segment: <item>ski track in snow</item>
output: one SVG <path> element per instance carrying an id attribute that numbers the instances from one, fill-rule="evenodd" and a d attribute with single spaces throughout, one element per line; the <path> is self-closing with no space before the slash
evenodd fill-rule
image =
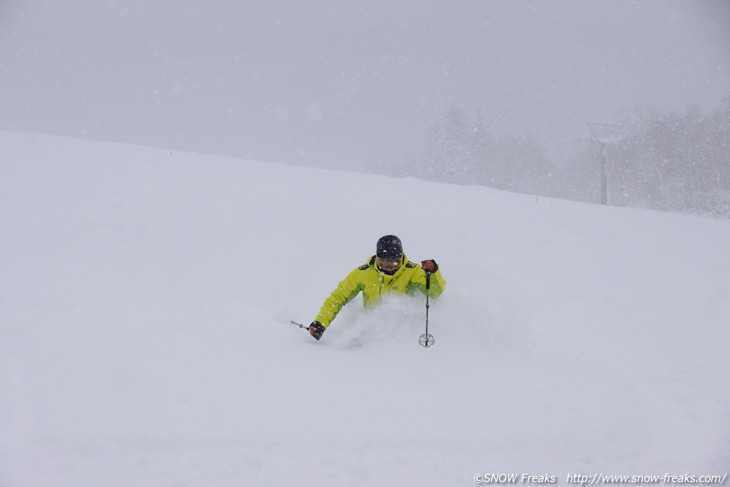
<path id="1" fill-rule="evenodd" d="M 730 223 L 723 220 L 589 205 L 511 194 L 494 190 L 304 168 L 30 134 L 0 133 L 0 276 L 0 486 L 50 486 L 405 485 L 473 485 L 474 473 L 552 473 L 564 485 L 568 473 L 647 474 L 715 474 L 729 471 L 730 432 L 727 348 L 730 318 Z M 288 320 L 308 324 L 338 281 L 372 254 L 378 236 L 398 233 L 411 260 L 437 258 L 448 284 L 444 296 L 432 302 L 429 330 L 438 342 L 426 351 L 416 343 L 425 325 L 425 298 L 390 299 L 375 311 L 362 310 L 359 297 L 343 311 L 318 343 Z"/>

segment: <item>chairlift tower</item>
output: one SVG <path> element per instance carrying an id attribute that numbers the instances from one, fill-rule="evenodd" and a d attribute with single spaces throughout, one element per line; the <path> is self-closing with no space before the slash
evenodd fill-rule
<path id="1" fill-rule="evenodd" d="M 591 140 L 601 146 L 601 161 L 600 204 L 604 205 L 608 205 L 608 148 L 609 144 L 619 142 L 623 137 L 623 126 L 614 124 L 594 122 L 587 122 L 592 134 Z"/>

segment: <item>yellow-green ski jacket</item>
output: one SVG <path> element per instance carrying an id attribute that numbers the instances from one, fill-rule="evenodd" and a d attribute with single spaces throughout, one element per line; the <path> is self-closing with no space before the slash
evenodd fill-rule
<path id="1" fill-rule="evenodd" d="M 426 295 L 426 274 L 419 264 L 409 261 L 404 254 L 401 261 L 406 265 L 401 265 L 393 275 L 388 275 L 379 271 L 376 265 L 376 257 L 372 256 L 366 263 L 350 272 L 346 278 L 339 283 L 337 287 L 325 301 L 315 319 L 326 328 L 335 318 L 344 305 L 356 297 L 358 293 L 363 292 L 363 303 L 367 308 L 376 305 L 383 295 L 394 293 L 414 294 L 419 291 Z M 430 275 L 430 287 L 429 296 L 436 298 L 443 293 L 445 282 L 439 269 Z"/>

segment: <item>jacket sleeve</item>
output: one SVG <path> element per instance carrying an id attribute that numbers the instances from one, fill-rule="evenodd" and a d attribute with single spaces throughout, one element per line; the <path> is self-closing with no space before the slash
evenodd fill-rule
<path id="1" fill-rule="evenodd" d="M 441 295 L 445 288 L 446 282 L 443 277 L 439 268 L 436 272 L 430 274 L 430 284 L 428 294 L 431 297 L 435 298 Z M 411 280 L 410 284 L 425 295 L 427 293 L 426 284 L 427 286 L 426 278 L 426 274 L 420 267 L 414 274 L 414 276 Z"/>
<path id="2" fill-rule="evenodd" d="M 333 321 L 344 305 L 351 301 L 364 288 L 358 277 L 358 273 L 362 271 L 359 267 L 350 273 L 346 278 L 339 283 L 337 287 L 324 302 L 315 320 L 319 322 L 326 328 Z"/>

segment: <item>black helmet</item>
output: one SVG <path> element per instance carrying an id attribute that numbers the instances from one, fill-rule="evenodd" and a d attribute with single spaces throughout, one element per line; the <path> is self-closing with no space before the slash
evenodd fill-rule
<path id="1" fill-rule="evenodd" d="M 376 256 L 381 258 L 394 259 L 398 259 L 402 257 L 403 253 L 401 240 L 396 235 L 387 235 L 380 238 L 377 243 L 376 250 Z"/>

